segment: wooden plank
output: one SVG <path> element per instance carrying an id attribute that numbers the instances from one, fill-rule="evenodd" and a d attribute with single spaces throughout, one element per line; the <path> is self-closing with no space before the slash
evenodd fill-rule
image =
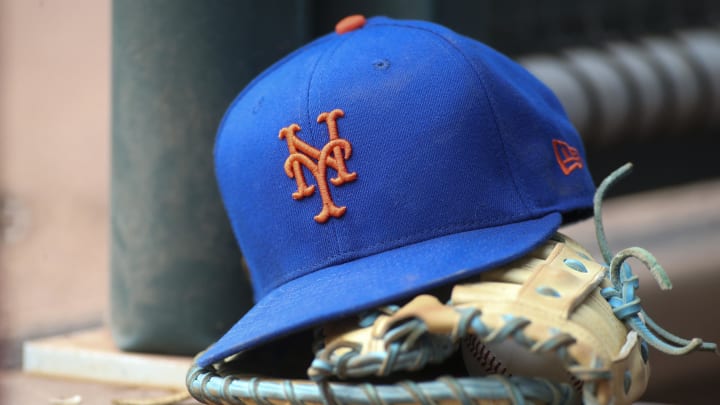
<path id="1" fill-rule="evenodd" d="M 185 375 L 192 362 L 190 357 L 171 356 L 122 352 L 116 348 L 107 329 L 100 328 L 47 338 L 27 341 L 23 345 L 23 370 L 28 373 L 134 386 L 180 389 L 185 390 Z"/>

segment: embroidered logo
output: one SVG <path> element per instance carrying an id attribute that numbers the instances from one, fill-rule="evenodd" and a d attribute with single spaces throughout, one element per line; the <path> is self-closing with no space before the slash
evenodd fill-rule
<path id="1" fill-rule="evenodd" d="M 279 139 L 286 140 L 290 156 L 285 160 L 284 169 L 288 177 L 296 179 L 297 191 L 292 193 L 292 199 L 299 200 L 311 196 L 315 190 L 315 185 L 308 185 L 303 174 L 302 165 L 312 174 L 316 181 L 322 201 L 322 211 L 313 218 L 319 223 L 324 223 L 331 217 L 340 218 L 346 211 L 347 207 L 336 205 L 331 196 L 327 178 L 327 167 L 332 168 L 337 172 L 337 176 L 330 179 L 331 183 L 337 187 L 357 179 L 357 172 L 348 173 L 345 160 L 350 158 L 352 151 L 352 147 L 348 140 L 339 137 L 337 125 L 337 119 L 344 116 L 344 112 L 338 108 L 328 112 L 323 112 L 317 118 L 317 123 L 324 123 L 328 126 L 329 141 L 319 150 L 301 140 L 296 134 L 301 130 L 299 124 L 292 124 L 279 130 Z"/>
<path id="2" fill-rule="evenodd" d="M 568 175 L 575 170 L 583 168 L 583 162 L 578 150 L 562 140 L 553 139 L 552 142 L 555 156 L 560 167 L 564 174 Z"/>

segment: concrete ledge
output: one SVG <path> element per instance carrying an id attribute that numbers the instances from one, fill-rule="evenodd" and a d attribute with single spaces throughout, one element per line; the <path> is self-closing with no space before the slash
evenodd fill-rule
<path id="1" fill-rule="evenodd" d="M 107 329 L 101 328 L 47 338 L 27 341 L 23 345 L 23 370 L 28 373 L 40 375 L 61 377 L 125 385 L 177 389 L 185 390 L 185 375 L 193 360 L 189 357 L 169 356 L 150 354 L 144 354 L 123 352 L 116 348 Z"/>

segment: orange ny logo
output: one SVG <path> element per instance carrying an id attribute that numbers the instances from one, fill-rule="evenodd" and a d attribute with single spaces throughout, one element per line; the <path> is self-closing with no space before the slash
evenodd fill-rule
<path id="1" fill-rule="evenodd" d="M 344 116 L 344 112 L 338 108 L 330 112 L 322 112 L 317 119 L 318 123 L 326 122 L 330 140 L 319 150 L 301 140 L 296 134 L 302 128 L 297 124 L 293 124 L 280 130 L 279 139 L 286 139 L 290 155 L 285 161 L 284 168 L 287 176 L 296 180 L 298 190 L 292 193 L 293 199 L 298 200 L 311 196 L 315 190 L 315 185 L 307 185 L 301 165 L 305 167 L 315 178 L 321 197 L 323 206 L 321 212 L 313 218 L 319 223 L 325 223 L 331 216 L 338 218 L 345 214 L 346 206 L 336 206 L 331 196 L 327 180 L 327 168 L 330 167 L 337 172 L 337 176 L 329 180 L 335 187 L 353 181 L 357 178 L 357 172 L 349 173 L 344 162 L 351 156 L 352 150 L 351 144 L 338 136 L 337 119 Z"/>

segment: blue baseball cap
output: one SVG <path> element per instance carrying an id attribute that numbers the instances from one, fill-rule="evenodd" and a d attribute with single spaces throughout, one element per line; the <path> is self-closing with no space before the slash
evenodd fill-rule
<path id="1" fill-rule="evenodd" d="M 218 341 L 197 360 L 201 367 L 301 330 L 467 278 L 523 256 L 554 233 L 563 222 L 589 215 L 594 191 L 581 140 L 553 93 L 518 64 L 483 44 L 434 23 L 353 16 L 341 21 L 334 32 L 311 42 L 273 65 L 246 87 L 229 108 L 219 128 L 215 148 L 216 176 L 231 224 L 250 271 L 256 304 Z"/>

